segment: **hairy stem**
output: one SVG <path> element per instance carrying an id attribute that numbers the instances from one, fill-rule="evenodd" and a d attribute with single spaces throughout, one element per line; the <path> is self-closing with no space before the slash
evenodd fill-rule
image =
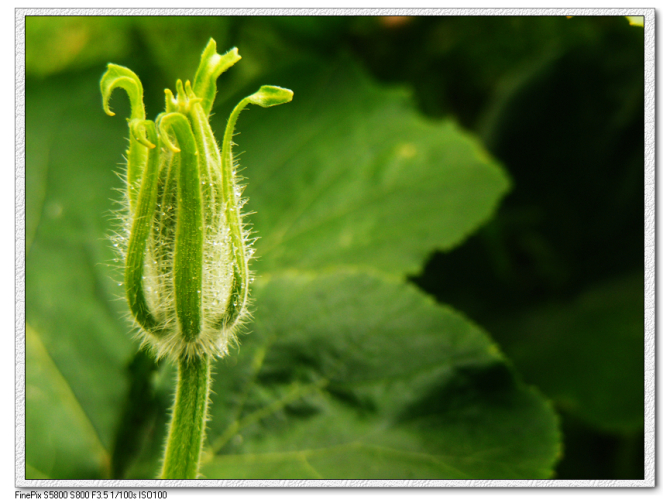
<path id="1" fill-rule="evenodd" d="M 179 360 L 177 390 L 168 436 L 163 467 L 161 474 L 161 479 L 195 479 L 198 474 L 201 453 L 204 437 L 210 381 L 210 357 L 204 356 L 188 359 L 184 357 Z"/>

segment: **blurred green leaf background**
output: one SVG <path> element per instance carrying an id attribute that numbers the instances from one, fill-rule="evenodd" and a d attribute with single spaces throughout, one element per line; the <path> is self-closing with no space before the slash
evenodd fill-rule
<path id="1" fill-rule="evenodd" d="M 98 81 L 109 61 L 129 67 L 142 79 L 149 118 L 163 109 L 164 89 L 192 76 L 207 39 L 215 38 L 220 52 L 236 45 L 244 59 L 220 78 L 212 123 L 219 138 L 232 105 L 265 83 L 294 89 L 294 103 L 274 110 L 244 112 L 237 137 L 258 246 L 255 315 L 238 348 L 216 368 L 203 474 L 206 478 L 528 478 L 627 479 L 644 478 L 643 30 L 622 17 L 26 17 L 26 215 L 27 299 L 26 478 L 152 478 L 158 471 L 173 386 L 173 368 L 139 351 L 131 335 L 114 254 L 105 237 L 111 232 L 127 135 L 127 98 L 120 93 L 112 98 L 113 119 L 103 114 Z"/>

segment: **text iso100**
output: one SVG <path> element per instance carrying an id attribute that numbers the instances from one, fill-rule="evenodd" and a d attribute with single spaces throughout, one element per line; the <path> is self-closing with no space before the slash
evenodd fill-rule
<path id="1" fill-rule="evenodd" d="M 139 493 L 139 499 L 167 499 L 167 491 L 162 491 L 140 490 Z"/>

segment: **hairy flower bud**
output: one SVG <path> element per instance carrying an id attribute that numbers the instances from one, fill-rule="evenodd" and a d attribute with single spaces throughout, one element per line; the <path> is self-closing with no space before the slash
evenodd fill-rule
<path id="1" fill-rule="evenodd" d="M 141 329 L 144 343 L 153 347 L 158 357 L 223 356 L 240 324 L 248 314 L 249 262 L 252 255 L 250 233 L 243 221 L 240 179 L 235 173 L 232 138 L 237 118 L 247 104 L 269 107 L 291 101 L 293 94 L 290 90 L 272 86 L 262 86 L 258 92 L 242 100 L 234 109 L 229 119 L 221 149 L 216 141 L 208 120 L 216 92 L 216 78 L 240 59 L 236 47 L 223 55 L 217 54 L 215 40 L 210 40 L 203 54 L 193 83 L 176 81 L 176 95 L 166 89 L 166 110 L 153 121 L 146 120 L 143 101 L 143 89 L 139 78 L 129 69 L 111 63 L 101 80 L 104 111 L 110 115 L 109 98 L 116 88 L 123 88 L 130 98 L 131 108 L 129 148 L 127 154 L 125 213 L 118 246 L 123 256 L 125 293 L 133 317 Z"/>

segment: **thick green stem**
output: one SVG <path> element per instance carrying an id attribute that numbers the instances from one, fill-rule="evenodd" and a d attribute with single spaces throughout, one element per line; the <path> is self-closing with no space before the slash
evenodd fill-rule
<path id="1" fill-rule="evenodd" d="M 198 474 L 201 453 L 205 432 L 205 428 L 210 381 L 210 359 L 207 355 L 189 359 L 183 358 L 179 360 L 177 391 L 168 435 L 163 468 L 161 474 L 161 479 L 195 479 Z"/>

